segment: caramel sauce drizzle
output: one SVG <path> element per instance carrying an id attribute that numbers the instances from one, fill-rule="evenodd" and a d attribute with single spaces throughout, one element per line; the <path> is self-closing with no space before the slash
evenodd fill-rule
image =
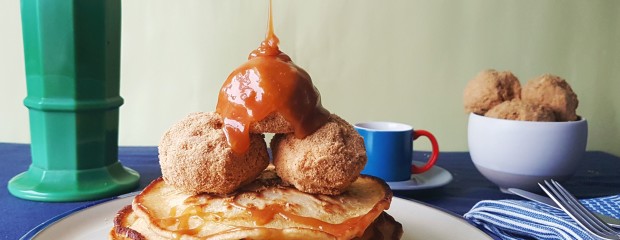
<path id="1" fill-rule="evenodd" d="M 189 236 L 197 235 L 208 221 L 216 222 L 221 220 L 223 216 L 223 213 L 204 212 L 201 205 L 191 205 L 184 210 L 177 217 L 177 211 L 178 211 L 176 207 L 172 207 L 169 212 L 170 217 L 157 220 L 159 226 L 169 229 L 174 226 L 176 226 L 176 230 L 171 230 L 175 235 L 177 239 L 180 239 L 182 235 L 191 235 Z M 192 218 L 196 218 L 200 219 L 200 224 L 192 228 L 190 225 L 190 221 Z"/>
<path id="2" fill-rule="evenodd" d="M 235 153 L 245 153 L 249 148 L 249 129 L 250 125 L 263 119 L 272 113 L 279 113 L 292 127 L 296 137 L 302 138 L 314 132 L 328 120 L 329 112 L 322 106 L 319 92 L 313 84 L 311 78 L 307 72 L 293 63 L 290 57 L 281 51 L 278 46 L 279 40 L 273 29 L 272 5 L 270 0 L 269 9 L 269 19 L 267 35 L 258 48 L 251 52 L 246 62 L 232 72 L 224 83 L 219 94 L 216 110 L 224 119 L 224 130 L 228 143 Z"/>

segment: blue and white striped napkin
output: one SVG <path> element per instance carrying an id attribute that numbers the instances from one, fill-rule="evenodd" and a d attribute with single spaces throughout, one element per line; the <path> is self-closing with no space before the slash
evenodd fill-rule
<path id="1" fill-rule="evenodd" d="M 468 212 L 463 216 L 469 221 L 495 234 L 502 239 L 556 239 L 560 240 L 571 239 L 592 239 L 592 237 L 565 213 L 561 210 L 555 209 L 539 203 L 525 200 L 485 200 L 479 202 Z M 613 196 L 580 200 L 586 207 L 592 211 L 597 212 L 620 219 L 620 195 Z"/>

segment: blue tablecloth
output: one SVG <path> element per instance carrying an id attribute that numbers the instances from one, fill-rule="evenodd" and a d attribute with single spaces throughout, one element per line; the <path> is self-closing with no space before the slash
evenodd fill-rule
<path id="1" fill-rule="evenodd" d="M 14 176 L 26 170 L 31 161 L 30 154 L 30 146 L 26 144 L 20 144 L 0 143 L 0 160 L 1 166 L 0 179 L 6 186 L 0 192 L 0 239 L 17 239 L 41 223 L 55 216 L 92 202 L 55 203 L 37 202 L 19 199 L 12 196 L 7 190 L 6 183 Z M 452 182 L 442 187 L 433 189 L 412 191 L 395 191 L 396 196 L 416 200 L 430 204 L 461 216 L 479 201 L 485 199 L 520 199 L 515 196 L 502 193 L 497 187 L 483 177 L 475 168 L 467 152 L 441 152 L 437 165 L 442 167 L 451 172 L 454 178 Z M 596 197 L 617 194 L 620 190 L 620 158 L 603 152 L 587 152 L 581 169 L 568 181 L 564 185 L 581 198 Z M 138 171 L 141 175 L 139 190 L 143 188 L 154 179 L 161 175 L 158 163 L 156 147 L 119 147 L 119 160 L 126 166 Z M 425 152 L 414 152 L 414 160 L 423 160 Z"/>

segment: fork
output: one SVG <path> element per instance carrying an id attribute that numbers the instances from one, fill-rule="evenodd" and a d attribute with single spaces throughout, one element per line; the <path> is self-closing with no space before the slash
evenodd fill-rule
<path id="1" fill-rule="evenodd" d="M 557 182 L 553 180 L 548 181 L 545 179 L 544 184 L 539 183 L 539 185 L 566 213 L 581 226 L 591 234 L 602 239 L 620 240 L 620 235 L 585 208 L 579 201 Z"/>

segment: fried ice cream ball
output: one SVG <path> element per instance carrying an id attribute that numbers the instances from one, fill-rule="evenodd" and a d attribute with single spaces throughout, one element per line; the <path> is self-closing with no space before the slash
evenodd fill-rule
<path id="1" fill-rule="evenodd" d="M 520 100 L 513 100 L 511 101 L 506 101 L 494 107 L 485 114 L 486 117 L 505 119 L 511 120 L 530 121 L 552 122 L 555 121 L 555 116 L 552 110 L 545 106 L 524 101 Z"/>
<path id="2" fill-rule="evenodd" d="M 363 139 L 355 129 L 347 122 L 333 113 L 327 123 L 312 134 L 302 139 L 298 139 L 292 134 L 276 134 L 270 144 L 273 154 L 273 161 L 278 175 L 285 181 L 295 186 L 298 190 L 313 194 L 337 195 L 345 191 L 348 186 L 357 179 L 365 165 L 367 160 Z"/>
<path id="3" fill-rule="evenodd" d="M 483 115 L 489 110 L 500 103 L 514 99 L 520 99 L 521 87 L 518 79 L 509 71 L 500 72 L 495 70 L 486 70 L 481 72 L 473 79 L 469 81 L 464 90 L 464 103 L 465 111 Z"/>
<path id="4" fill-rule="evenodd" d="M 211 112 L 198 112 L 189 115 L 171 127 L 162 137 L 158 150 L 161 169 L 164 181 L 178 189 L 191 194 L 204 193 L 227 194 L 252 181 L 269 165 L 269 158 L 263 134 L 250 134 L 250 149 L 245 154 L 237 154 L 230 148 L 223 130 L 223 120 L 219 114 Z"/>
<path id="5" fill-rule="evenodd" d="M 570 85 L 563 79 L 557 76 L 549 74 L 545 74 L 535 79 L 528 81 L 523 88 L 522 95 L 523 100 L 547 106 L 548 107 L 553 110 L 557 121 L 574 121 L 579 119 L 576 113 L 576 110 L 579 104 L 577 96 L 573 91 Z"/>

